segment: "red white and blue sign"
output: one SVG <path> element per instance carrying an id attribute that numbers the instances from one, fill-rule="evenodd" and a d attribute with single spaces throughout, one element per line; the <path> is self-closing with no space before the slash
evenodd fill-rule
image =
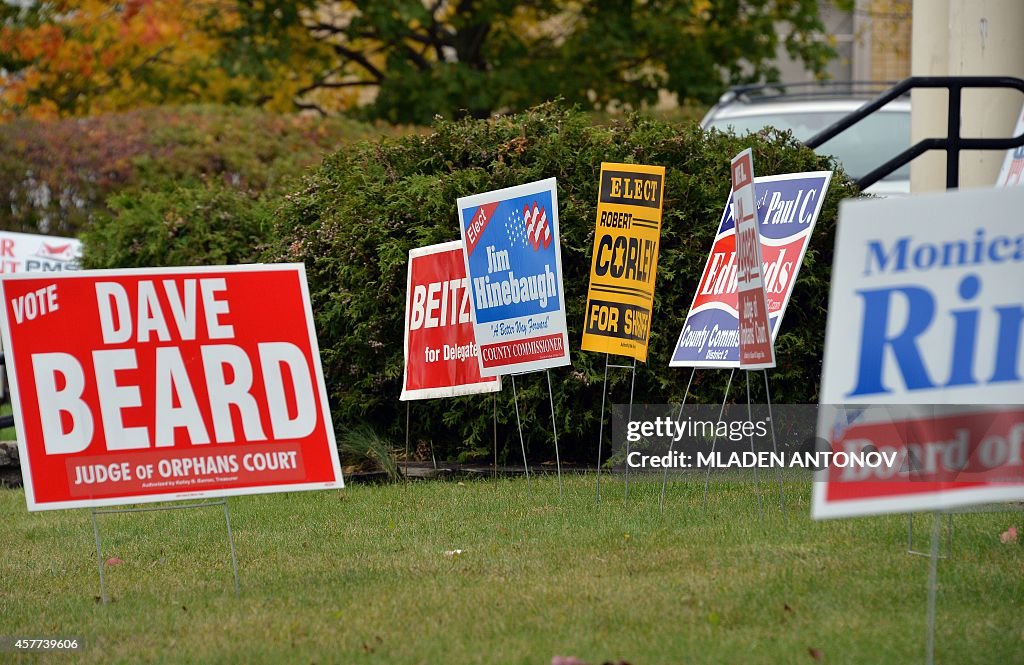
<path id="1" fill-rule="evenodd" d="M 5 231 L 0 231 L 0 274 L 27 272 L 56 272 L 78 270 L 82 251 L 82 243 L 78 239 Z"/>
<path id="2" fill-rule="evenodd" d="M 772 344 L 776 338 L 801 265 L 832 176 L 831 170 L 757 177 L 754 181 L 762 251 L 763 278 L 768 304 Z M 737 262 L 732 195 L 723 212 L 718 231 L 670 363 L 673 367 L 731 368 L 740 367 Z"/>
<path id="3" fill-rule="evenodd" d="M 818 434 L 835 452 L 866 446 L 894 451 L 909 461 L 846 478 L 850 474 L 831 466 L 814 486 L 813 517 L 822 518 L 918 510 L 945 510 L 956 506 L 1024 499 L 1024 312 L 1024 232 L 1019 211 L 1024 209 L 1024 188 L 1014 187 L 957 191 L 880 200 L 844 201 L 840 207 L 822 374 Z"/>
<path id="4" fill-rule="evenodd" d="M 479 351 L 480 375 L 486 377 L 539 370 L 569 364 L 569 356 L 560 252 L 556 180 L 550 179 L 457 199 L 474 328 Z"/>

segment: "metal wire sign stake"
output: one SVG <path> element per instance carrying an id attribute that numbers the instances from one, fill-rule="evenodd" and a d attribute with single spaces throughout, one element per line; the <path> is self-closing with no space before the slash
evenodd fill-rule
<path id="1" fill-rule="evenodd" d="M 601 471 L 603 456 L 603 440 L 605 407 L 608 388 L 608 368 L 631 369 L 631 382 L 628 417 L 631 421 L 636 372 L 636 360 L 630 365 L 609 365 L 609 354 L 605 353 L 605 367 L 602 391 L 602 400 L 599 421 L 599 434 L 597 464 L 596 501 L 599 505 L 601 498 Z M 628 503 L 629 491 L 629 467 L 627 462 L 625 470 L 625 499 Z M 628 461 L 629 449 L 629 441 L 627 437 L 626 442 L 626 456 Z"/>
<path id="2" fill-rule="evenodd" d="M 209 501 L 198 503 L 178 504 L 165 506 L 109 509 L 91 509 L 91 516 L 96 548 L 100 587 L 101 603 L 105 605 L 107 601 L 103 556 L 100 532 L 97 520 L 98 515 L 178 510 L 222 506 L 224 513 L 233 574 L 235 595 L 239 596 L 239 575 L 227 500 L 222 499 L 217 501 Z"/>
<path id="3" fill-rule="evenodd" d="M 550 370 L 545 371 L 547 379 L 549 398 L 549 402 L 551 411 L 552 427 L 556 457 L 556 465 L 559 487 L 559 498 L 563 498 L 563 483 L 561 471 L 559 447 L 558 444 L 557 429 L 554 402 L 553 404 L 553 393 L 550 375 Z"/>
<path id="4" fill-rule="evenodd" d="M 559 487 L 559 499 L 564 498 L 563 481 L 561 471 L 560 454 L 558 441 L 557 428 L 552 386 L 549 370 L 545 370 L 547 381 L 550 408 L 551 410 L 552 430 L 556 460 L 556 469 Z M 524 437 L 521 422 L 515 381 L 515 377 L 525 373 L 511 374 L 517 423 L 523 455 L 524 467 L 528 482 L 528 493 L 532 494 L 532 488 L 530 484 L 530 474 L 525 449 Z"/>
<path id="5" fill-rule="evenodd" d="M 681 422 L 683 413 L 692 384 L 693 379 L 695 374 L 696 368 L 691 368 L 691 372 L 676 420 L 677 423 Z M 668 467 L 666 464 L 663 474 L 663 479 L 660 500 L 660 510 L 663 515 L 664 512 L 668 473 Z M 669 457 L 673 454 L 675 439 L 670 440 L 669 449 Z"/>
<path id="6" fill-rule="evenodd" d="M 939 557 L 939 545 L 941 538 L 941 518 L 939 512 L 934 512 L 933 517 L 929 563 L 927 618 L 926 639 L 926 665 L 934 665 L 936 609 L 937 581 L 937 570 Z"/>
<path id="7" fill-rule="evenodd" d="M 526 476 L 528 485 L 528 495 L 532 497 L 532 487 L 528 462 L 525 448 L 525 444 L 519 409 L 516 385 L 515 380 L 515 373 L 510 376 L 512 384 L 515 410 L 518 431 L 520 440 L 524 466 L 524 472 Z"/>
<path id="8" fill-rule="evenodd" d="M 736 370 L 735 368 L 731 370 L 723 398 L 718 419 L 721 421 L 728 398 L 729 392 L 731 388 L 731 384 Z M 707 470 L 703 495 L 702 510 L 706 510 L 707 506 L 708 494 L 712 467 L 709 465 Z M 711 454 L 713 458 L 718 438 L 717 431 L 712 440 Z"/>

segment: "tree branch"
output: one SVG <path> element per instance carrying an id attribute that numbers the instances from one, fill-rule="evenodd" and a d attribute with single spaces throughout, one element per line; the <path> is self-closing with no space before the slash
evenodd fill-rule
<path id="1" fill-rule="evenodd" d="M 430 63 L 424 58 L 422 54 L 416 52 L 413 48 L 403 41 L 393 44 L 400 48 L 417 67 L 421 71 L 428 71 L 431 67 Z"/>
<path id="2" fill-rule="evenodd" d="M 331 45 L 335 52 L 343 57 L 348 59 L 364 68 L 373 78 L 379 84 L 385 79 L 385 75 L 380 69 L 373 65 L 365 55 L 341 44 L 333 43 Z"/>
<path id="3" fill-rule="evenodd" d="M 314 103 L 309 102 L 305 102 L 298 100 L 294 100 L 295 107 L 301 110 L 312 110 L 324 117 L 328 116 L 327 112 L 321 107 Z"/>
<path id="4" fill-rule="evenodd" d="M 302 95 L 318 89 L 338 89 L 351 87 L 368 86 L 380 86 L 379 81 L 359 80 L 357 81 L 343 81 L 339 82 L 319 81 L 312 83 L 296 91 L 296 95 Z"/>

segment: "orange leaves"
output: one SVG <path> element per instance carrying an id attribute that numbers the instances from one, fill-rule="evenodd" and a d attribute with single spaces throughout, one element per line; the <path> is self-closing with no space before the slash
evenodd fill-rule
<path id="1" fill-rule="evenodd" d="M 332 47 L 315 39 L 298 19 L 280 24 L 259 18 L 257 9 L 236 0 L 128 0 L 117 4 L 102 0 L 44 0 L 38 3 L 38 20 L 14 21 L 0 27 L 0 57 L 15 64 L 0 70 L 0 122 L 18 117 L 81 116 L 151 105 L 204 102 L 260 105 L 278 111 L 293 111 L 296 97 L 316 82 L 333 55 Z M 357 89 L 343 88 L 337 91 L 343 107 L 356 102 Z M 324 105 L 336 109 L 338 103 Z"/>
<path id="2" fill-rule="evenodd" d="M 126 22 L 130 20 L 143 9 L 152 4 L 152 0 L 129 0 L 124 3 L 124 7 L 122 15 L 122 19 Z"/>
<path id="3" fill-rule="evenodd" d="M 0 119 L 19 116 L 50 117 L 57 115 L 81 115 L 167 101 L 193 100 L 195 96 L 188 92 L 193 81 L 182 81 L 176 69 L 190 63 L 183 70 L 197 77 L 214 54 L 217 44 L 202 33 L 202 22 L 213 4 L 230 5 L 227 0 L 196 2 L 188 0 L 130 0 L 119 5 L 99 0 L 64 0 L 42 4 L 44 20 L 40 23 L 10 24 L 0 31 L 0 52 L 10 53 L 22 63 L 21 67 L 0 75 Z"/>
<path id="4" fill-rule="evenodd" d="M 55 58 L 64 40 L 63 35 L 59 27 L 52 25 L 42 25 L 37 28 L 19 29 L 8 27 L 0 28 L 0 52 L 11 53 L 23 60 L 30 61 L 42 57 Z"/>
<path id="5" fill-rule="evenodd" d="M 39 48 L 44 56 L 50 59 L 55 59 L 60 55 L 61 48 L 65 41 L 62 32 L 58 27 L 50 25 L 42 25 L 38 30 L 38 38 Z"/>

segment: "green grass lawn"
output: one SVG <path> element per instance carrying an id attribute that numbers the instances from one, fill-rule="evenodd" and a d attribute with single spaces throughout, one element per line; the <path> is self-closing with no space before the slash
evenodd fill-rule
<path id="1" fill-rule="evenodd" d="M 549 663 L 553 655 L 575 655 L 593 663 L 623 659 L 635 665 L 658 663 L 923 663 L 928 559 L 907 555 L 905 515 L 815 523 L 809 519 L 809 483 L 787 482 L 788 525 L 783 523 L 774 492 L 766 496 L 767 518 L 761 526 L 751 483 L 713 483 L 708 512 L 700 511 L 701 482 L 672 484 L 664 517 L 658 512 L 658 482 L 632 482 L 629 505 L 625 505 L 621 480 L 605 480 L 601 506 L 594 503 L 594 476 L 567 476 L 563 502 L 553 477 L 535 480 L 531 497 L 524 480 L 441 482 L 349 487 L 345 490 L 232 498 L 230 504 L 241 578 L 241 596 L 234 596 L 222 511 L 215 508 L 100 517 L 105 557 L 118 557 L 125 563 L 106 568 L 110 604 L 101 607 L 91 522 L 87 510 L 27 514 L 22 491 L 1 491 L 0 635 L 83 636 L 87 647 L 81 655 L 50 655 L 59 662 Z M 940 663 L 1024 663 L 1024 546 L 1000 544 L 999 534 L 1011 524 L 1023 525 L 1020 512 L 956 515 L 953 557 L 939 564 L 937 657 Z M 926 548 L 931 518 L 918 517 L 917 545 Z"/>

